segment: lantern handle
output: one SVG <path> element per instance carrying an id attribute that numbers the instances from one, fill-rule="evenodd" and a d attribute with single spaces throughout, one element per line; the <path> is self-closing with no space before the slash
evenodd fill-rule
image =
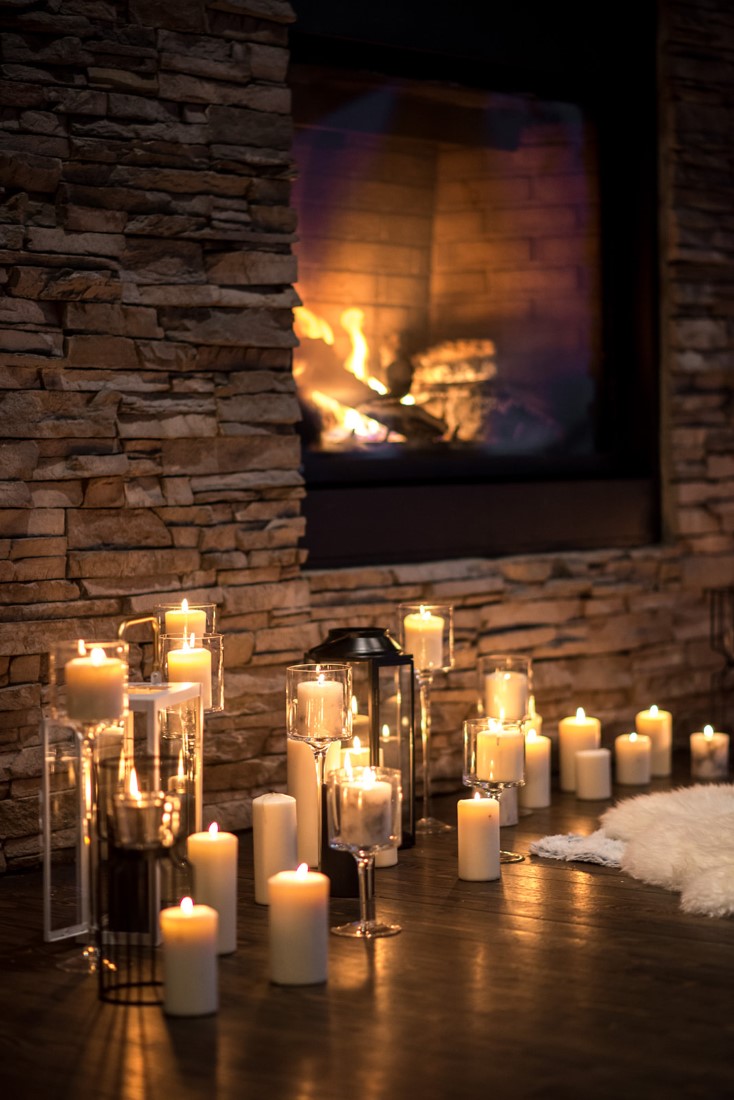
<path id="1" fill-rule="evenodd" d="M 150 680 L 151 684 L 160 684 L 162 680 L 161 649 L 160 640 L 160 625 L 158 619 L 155 615 L 146 615 L 123 620 L 118 627 L 118 638 L 123 641 L 126 637 L 127 631 L 137 625 L 151 624 L 153 639 L 153 660 Z"/>

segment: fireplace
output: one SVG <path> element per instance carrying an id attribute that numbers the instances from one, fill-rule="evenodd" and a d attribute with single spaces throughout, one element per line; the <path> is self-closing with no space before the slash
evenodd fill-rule
<path id="1" fill-rule="evenodd" d="M 595 69 L 585 27 L 553 23 L 564 48 L 551 66 L 537 58 L 546 29 L 528 22 L 506 27 L 501 62 L 493 53 L 497 44 L 472 38 L 471 5 L 458 6 L 449 36 L 429 4 L 421 24 L 425 40 L 409 45 L 394 8 L 374 8 L 369 28 L 321 3 L 302 3 L 292 41 L 296 179 L 292 196 L 299 220 L 297 337 L 294 369 L 302 410 L 308 548 L 312 565 L 424 559 L 597 545 L 629 546 L 656 538 L 654 121 L 652 117 L 654 36 L 643 26 L 621 90 Z"/>

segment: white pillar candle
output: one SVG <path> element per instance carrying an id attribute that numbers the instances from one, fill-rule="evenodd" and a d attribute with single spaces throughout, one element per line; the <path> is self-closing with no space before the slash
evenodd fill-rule
<path id="1" fill-rule="evenodd" d="M 297 864 L 297 831 L 296 800 L 292 796 L 272 792 L 254 798 L 252 802 L 253 858 L 255 889 L 255 902 L 264 905 L 268 904 L 268 880 L 275 874 L 283 870 L 294 870 Z"/>
<path id="2" fill-rule="evenodd" d="M 508 731 L 481 731 L 477 733 L 476 754 L 476 775 L 478 780 L 500 783 L 522 782 L 524 773 L 524 758 L 525 740 L 522 732 Z"/>
<path id="3" fill-rule="evenodd" d="M 287 739 L 287 791 L 296 801 L 297 839 L 297 859 L 299 863 L 305 863 L 309 866 L 318 867 L 320 861 L 318 849 L 320 800 L 317 789 L 316 770 L 314 754 L 308 743 Z M 325 774 L 339 766 L 340 742 L 334 742 L 326 752 Z"/>
<path id="4" fill-rule="evenodd" d="M 341 683 L 329 680 L 321 673 L 317 680 L 300 682 L 297 686 L 297 728 L 299 736 L 319 740 L 327 740 L 340 739 L 344 733 L 344 690 Z"/>
<path id="5" fill-rule="evenodd" d="M 513 721 L 520 720 L 526 716 L 529 704 L 529 687 L 528 676 L 523 672 L 503 670 L 495 670 L 485 676 L 485 712 L 487 716 Z"/>
<path id="6" fill-rule="evenodd" d="M 475 797 L 458 800 L 457 806 L 458 875 L 461 880 L 474 881 L 492 881 L 500 878 L 500 813 L 498 801 L 494 798 Z"/>
<path id="7" fill-rule="evenodd" d="M 601 741 L 601 724 L 598 718 L 586 715 L 583 708 L 578 708 L 575 715 L 561 719 L 558 726 L 559 738 L 560 788 L 565 791 L 574 791 L 576 787 L 575 768 L 575 756 L 578 751 L 599 748 Z"/>
<path id="8" fill-rule="evenodd" d="M 237 945 L 237 870 L 238 838 L 230 832 L 219 832 L 214 822 L 207 832 L 194 833 L 187 838 L 187 856 L 193 867 L 194 897 L 197 903 L 208 905 L 215 909 L 219 915 L 217 949 L 219 954 L 229 954 L 235 952 Z"/>
<path id="9" fill-rule="evenodd" d="M 703 731 L 694 732 L 690 736 L 691 772 L 692 777 L 698 779 L 713 779 L 727 777 L 729 768 L 729 736 L 725 733 L 716 731 L 708 724 Z"/>
<path id="10" fill-rule="evenodd" d="M 576 793 L 577 798 L 587 800 L 603 800 L 611 798 L 611 753 L 609 749 L 601 748 L 582 750 L 576 753 L 575 761 Z"/>
<path id="11" fill-rule="evenodd" d="M 164 1013 L 174 1016 L 200 1016 L 214 1014 L 218 1009 L 217 936 L 218 914 L 211 906 L 200 904 L 194 905 L 190 898 L 184 898 L 179 906 L 163 909 L 159 915 L 163 950 Z"/>
<path id="12" fill-rule="evenodd" d="M 378 850 L 375 854 L 375 867 L 380 868 L 386 868 L 394 866 L 398 864 L 398 849 L 396 844 L 395 846 Z"/>
<path id="13" fill-rule="evenodd" d="M 181 607 L 168 610 L 164 612 L 165 634 L 184 638 L 193 633 L 197 637 L 203 637 L 207 632 L 207 620 L 206 613 L 203 609 L 189 608 L 188 599 L 183 599 Z"/>
<path id="14" fill-rule="evenodd" d="M 634 731 L 629 734 L 621 735 L 615 739 L 615 769 L 617 782 L 624 785 L 645 785 L 650 782 L 651 772 L 651 739 L 646 735 L 639 735 Z"/>
<path id="15" fill-rule="evenodd" d="M 64 672 L 66 695 L 66 709 L 68 717 L 79 722 L 96 723 L 116 719 L 122 715 L 124 707 L 126 664 L 121 658 L 107 657 L 103 648 L 94 647 L 87 656 L 84 642 L 79 641 L 79 655 L 65 663 Z"/>
<path id="16" fill-rule="evenodd" d="M 635 717 L 635 728 L 637 733 L 649 736 L 651 740 L 651 776 L 666 776 L 672 773 L 672 716 L 669 711 L 659 709 L 656 705 L 652 705 L 648 710 L 638 712 Z"/>
<path id="17" fill-rule="evenodd" d="M 406 615 L 403 620 L 404 638 L 404 648 L 406 652 L 412 654 L 416 671 L 443 668 L 443 637 L 445 622 L 443 617 L 432 614 L 428 608 L 421 608 L 420 612 L 413 612 Z"/>
<path id="18" fill-rule="evenodd" d="M 381 845 L 391 844 L 393 818 L 392 811 L 392 787 L 389 782 L 376 779 L 371 769 L 366 769 L 362 778 L 340 784 L 339 840 L 346 845 L 365 850 Z"/>
<path id="19" fill-rule="evenodd" d="M 525 783 L 519 790 L 520 805 L 528 809 L 544 808 L 551 804 L 551 739 L 538 734 L 532 727 L 525 737 Z"/>
<path id="20" fill-rule="evenodd" d="M 500 825 L 502 828 L 515 826 L 519 823 L 518 787 L 513 786 L 502 789 L 499 795 L 500 817 Z"/>
<path id="21" fill-rule="evenodd" d="M 212 707 L 212 671 L 211 652 L 205 648 L 196 646 L 196 636 L 192 634 L 183 640 L 182 648 L 169 650 L 167 656 L 167 674 L 169 682 L 182 682 L 199 683 L 201 687 L 202 703 L 205 710 Z"/>
<path id="22" fill-rule="evenodd" d="M 327 981 L 328 955 L 329 878 L 324 874 L 309 871 L 304 863 L 295 870 L 278 872 L 268 881 L 270 976 L 274 983 L 286 985 L 303 985 L 321 983 Z"/>
<path id="23" fill-rule="evenodd" d="M 359 736 L 354 736 L 351 743 L 344 745 L 343 742 L 340 752 L 340 767 L 347 767 L 347 760 L 350 767 L 355 768 L 361 766 L 368 767 L 371 763 L 371 756 L 369 743 L 363 744 Z"/>

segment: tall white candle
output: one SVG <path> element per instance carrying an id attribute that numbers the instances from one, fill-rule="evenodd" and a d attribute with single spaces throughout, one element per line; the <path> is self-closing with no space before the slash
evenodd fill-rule
<path id="1" fill-rule="evenodd" d="M 617 782 L 624 785 L 645 785 L 650 782 L 651 772 L 651 739 L 646 735 L 639 735 L 634 731 L 629 734 L 621 735 L 615 739 L 615 766 Z"/>
<path id="2" fill-rule="evenodd" d="M 329 878 L 324 874 L 309 871 L 303 863 L 295 871 L 281 871 L 270 878 L 268 883 L 270 976 L 274 983 L 286 985 L 305 985 L 326 982 L 328 967 L 328 928 Z"/>
<path id="3" fill-rule="evenodd" d="M 728 775 L 729 765 L 729 735 L 725 733 L 716 731 L 710 725 L 706 725 L 703 731 L 694 732 L 690 735 L 691 777 L 698 779 L 713 779 L 724 778 Z"/>
<path id="4" fill-rule="evenodd" d="M 480 730 L 477 735 L 476 754 L 476 774 L 478 780 L 491 781 L 498 783 L 515 783 L 523 781 L 525 740 L 522 731 L 504 731 L 499 728 L 496 732 Z"/>
<path id="5" fill-rule="evenodd" d="M 297 728 L 299 736 L 310 739 L 321 740 L 340 739 L 344 733 L 344 690 L 342 684 L 327 679 L 323 673 L 316 680 L 299 682 L 297 686 Z"/>
<path id="6" fill-rule="evenodd" d="M 576 784 L 576 794 L 579 799 L 586 800 L 603 800 L 611 798 L 611 753 L 609 749 L 601 748 L 582 750 L 576 753 L 575 762 Z"/>
<path id="7" fill-rule="evenodd" d="M 428 608 L 422 607 L 419 612 L 411 612 L 404 617 L 403 623 L 405 651 L 413 655 L 415 670 L 420 671 L 443 668 L 443 637 L 445 622 L 444 617 L 432 614 Z"/>
<path id="8" fill-rule="evenodd" d="M 535 729 L 530 728 L 525 738 L 525 783 L 519 790 L 520 805 L 528 809 L 546 808 L 551 802 L 551 738 L 538 734 Z"/>
<path id="9" fill-rule="evenodd" d="M 666 776 L 672 773 L 672 716 L 669 711 L 659 709 L 656 705 L 652 705 L 648 710 L 638 712 L 635 717 L 635 728 L 637 733 L 649 736 L 651 740 L 651 776 Z"/>
<path id="10" fill-rule="evenodd" d="M 237 870 L 238 838 L 232 833 L 219 831 L 215 822 L 207 832 L 194 833 L 187 838 L 187 851 L 189 862 L 193 865 L 194 897 L 197 903 L 208 905 L 215 909 L 219 915 L 217 947 L 218 954 L 229 954 L 235 952 L 237 945 Z"/>
<path id="11" fill-rule="evenodd" d="M 189 638 L 185 638 L 181 648 L 169 650 L 167 657 L 167 674 L 169 682 L 184 682 L 199 683 L 201 687 L 202 699 L 202 704 L 205 710 L 212 707 L 212 671 L 211 652 L 206 648 L 196 646 L 196 636 L 192 634 Z"/>
<path id="12" fill-rule="evenodd" d="M 492 881 L 500 878 L 500 811 L 498 801 L 494 798 L 475 797 L 459 800 L 457 804 L 458 875 L 461 880 L 474 881 Z"/>
<path id="13" fill-rule="evenodd" d="M 396 839 L 392 835 L 392 788 L 389 782 L 376 779 L 371 769 L 365 769 L 361 777 L 340 785 L 339 790 L 340 797 L 339 838 L 344 844 L 365 850 L 382 845 L 389 845 Z"/>
<path id="14" fill-rule="evenodd" d="M 558 726 L 559 738 L 560 788 L 565 791 L 574 791 L 576 787 L 575 766 L 575 756 L 578 751 L 599 748 L 601 741 L 601 724 L 598 718 L 586 715 L 583 708 L 578 708 L 575 715 L 561 719 Z"/>
<path id="15" fill-rule="evenodd" d="M 66 710 L 69 718 L 81 722 L 96 723 L 117 719 L 123 714 L 126 676 L 126 663 L 120 658 L 107 657 L 103 648 L 94 647 L 87 656 L 85 644 L 79 641 L 79 655 L 66 662 L 64 669 L 66 696 Z"/>
<path id="16" fill-rule="evenodd" d="M 190 898 L 184 898 L 179 906 L 163 909 L 159 915 L 163 950 L 164 1013 L 174 1016 L 201 1016 L 216 1013 L 218 1009 L 217 936 L 218 914 L 211 906 L 200 904 L 194 905 Z"/>
<path id="17" fill-rule="evenodd" d="M 319 866 L 319 855 L 318 848 L 320 801 L 317 785 L 314 755 L 309 745 L 304 742 L 288 739 L 287 744 L 287 791 L 296 801 L 297 839 L 297 861 L 315 867 Z M 334 742 L 326 752 L 325 774 L 339 766 L 340 742 Z"/>
<path id="18" fill-rule="evenodd" d="M 172 636 L 185 637 L 192 633 L 198 637 L 203 637 L 207 632 L 207 621 L 206 612 L 202 609 L 190 608 L 187 599 L 183 598 L 181 608 L 173 608 L 164 612 L 165 633 Z"/>
<path id="19" fill-rule="evenodd" d="M 296 801 L 294 797 L 278 793 L 267 793 L 252 799 L 253 859 L 256 903 L 268 905 L 268 879 L 282 870 L 294 870 L 297 864 L 297 830 Z"/>
<path id="20" fill-rule="evenodd" d="M 529 703 L 529 687 L 528 676 L 523 672 L 498 669 L 485 676 L 485 712 L 487 716 L 512 721 L 520 720 L 527 714 Z"/>

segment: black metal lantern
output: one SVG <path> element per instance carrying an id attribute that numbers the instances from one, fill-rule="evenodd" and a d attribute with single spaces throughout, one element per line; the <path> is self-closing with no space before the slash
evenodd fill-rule
<path id="1" fill-rule="evenodd" d="M 308 651 L 307 659 L 314 662 L 345 661 L 351 663 L 353 680 L 353 735 L 359 737 L 363 747 L 369 746 L 371 765 L 398 769 L 401 773 L 402 789 L 402 848 L 415 844 L 415 745 L 414 722 L 414 668 L 412 655 L 405 653 L 387 629 L 377 627 L 357 628 L 331 628 L 325 641 Z"/>

